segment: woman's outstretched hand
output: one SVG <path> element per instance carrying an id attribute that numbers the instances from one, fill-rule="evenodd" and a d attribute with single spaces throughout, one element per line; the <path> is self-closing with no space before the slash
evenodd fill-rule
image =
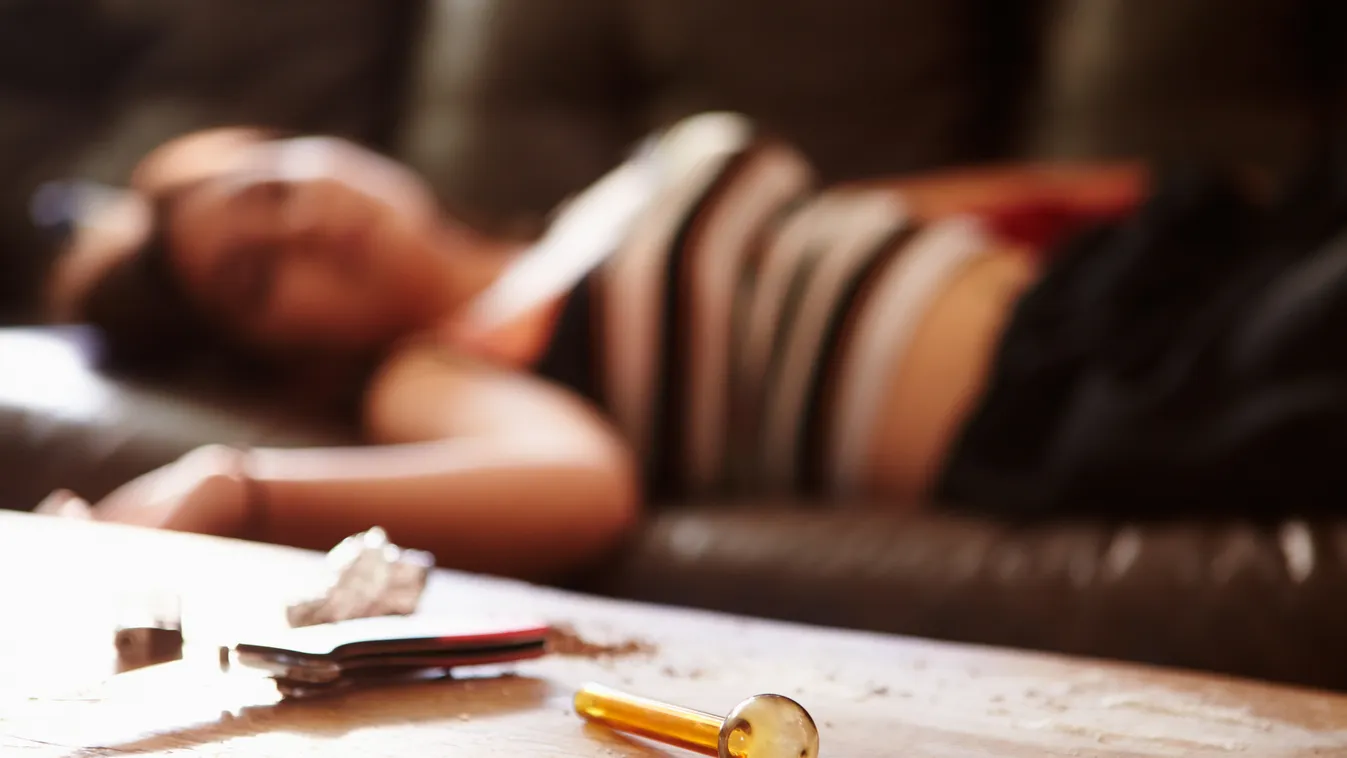
<path id="1" fill-rule="evenodd" d="M 62 489 L 52 492 L 32 511 L 36 514 L 81 520 L 93 520 L 93 514 L 91 506 L 85 500 L 69 490 Z"/>
<path id="2" fill-rule="evenodd" d="M 180 531 L 239 537 L 247 524 L 249 488 L 241 467 L 242 452 L 228 447 L 213 445 L 199 448 L 176 461 L 139 477 L 120 487 L 91 507 L 72 493 L 58 492 L 47 498 L 36 510 L 40 513 Z"/>

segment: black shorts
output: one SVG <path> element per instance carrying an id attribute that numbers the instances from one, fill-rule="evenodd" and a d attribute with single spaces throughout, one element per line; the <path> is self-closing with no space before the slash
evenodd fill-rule
<path id="1" fill-rule="evenodd" d="M 954 508 L 1027 519 L 1068 515 L 1132 517 L 1235 515 L 1270 517 L 1347 510 L 1347 172 L 1328 162 L 1275 203 L 1254 203 L 1230 181 L 1202 171 L 1183 170 L 1167 173 L 1145 205 L 1127 220 L 1090 231 L 1069 242 L 1016 309 L 995 359 L 988 389 L 957 440 L 938 483 L 939 500 Z"/>

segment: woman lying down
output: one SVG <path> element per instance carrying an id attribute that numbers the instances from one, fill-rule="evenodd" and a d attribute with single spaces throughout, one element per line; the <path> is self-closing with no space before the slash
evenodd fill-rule
<path id="1" fill-rule="evenodd" d="M 908 203 L 890 190 L 818 189 L 806 159 L 738 117 L 711 113 L 650 138 L 627 162 L 560 209 L 542 240 L 526 245 L 480 233 L 439 212 L 427 187 L 408 170 L 347 142 L 224 129 L 178 139 L 144 159 L 128 192 L 50 186 L 34 204 L 43 221 L 69 230 L 50 294 L 56 317 L 101 325 L 114 352 L 140 357 L 210 345 L 299 370 L 341 358 L 367 367 L 360 395 L 369 448 L 237 450 L 213 445 L 126 484 L 93 507 L 97 519 L 322 547 L 374 524 L 460 568 L 544 578 L 576 567 L 611 547 L 638 518 L 642 502 L 672 495 L 802 493 L 900 509 L 922 501 L 1012 518 L 1082 515 L 1160 516 L 1239 512 L 1267 516 L 1331 507 L 1347 493 L 1347 351 L 1338 350 L 1347 319 L 1347 192 L 1313 176 L 1281 204 L 1253 204 L 1230 183 L 1184 171 L 1161 179 L 1140 208 L 1097 223 L 1043 254 L 1000 213 L 925 213 L 923 204 L 973 210 L 997 185 L 968 178 L 914 185 Z M 1052 207 L 1107 206 L 1080 193 Z"/>

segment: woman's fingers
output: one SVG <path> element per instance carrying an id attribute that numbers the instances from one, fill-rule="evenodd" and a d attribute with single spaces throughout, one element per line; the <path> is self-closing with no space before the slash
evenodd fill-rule
<path id="1" fill-rule="evenodd" d="M 33 511 L 38 514 L 85 520 L 90 520 L 94 518 L 92 509 L 88 502 L 67 490 L 56 490 L 46 497 Z"/>

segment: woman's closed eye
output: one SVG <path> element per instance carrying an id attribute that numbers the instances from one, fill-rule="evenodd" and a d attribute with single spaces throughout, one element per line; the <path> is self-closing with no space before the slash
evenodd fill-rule
<path id="1" fill-rule="evenodd" d="M 271 248 L 260 245 L 252 245 L 238 248 L 228 256 L 229 263 L 221 273 L 221 284 L 230 301 L 237 304 L 242 310 L 253 311 L 265 308 L 270 300 L 274 286 L 275 274 L 275 253 Z"/>
<path id="2" fill-rule="evenodd" d="M 287 181 L 275 180 L 256 183 L 245 192 L 243 200 L 246 204 L 250 215 L 257 214 L 253 217 L 278 219 L 283 217 L 294 195 L 294 184 Z"/>
<path id="3" fill-rule="evenodd" d="M 292 183 L 284 181 L 260 181 L 235 194 L 230 235 L 235 238 L 220 257 L 215 276 L 222 298 L 231 306 L 243 312 L 256 311 L 265 307 L 271 298 L 274 284 L 277 250 L 276 243 L 284 215 L 294 193 Z"/>
<path id="4" fill-rule="evenodd" d="M 291 197 L 293 186 L 293 182 L 278 180 L 263 183 L 261 186 L 264 197 L 269 201 L 275 204 L 281 205 Z"/>

